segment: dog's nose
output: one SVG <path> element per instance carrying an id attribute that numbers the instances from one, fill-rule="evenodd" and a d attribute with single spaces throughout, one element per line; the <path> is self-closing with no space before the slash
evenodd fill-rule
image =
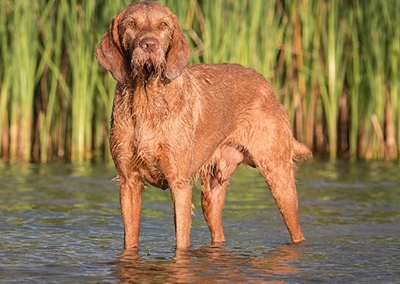
<path id="1" fill-rule="evenodd" d="M 153 38 L 145 38 L 141 40 L 139 44 L 141 48 L 145 51 L 149 52 L 153 52 L 157 50 L 159 46 L 159 43 L 157 39 Z"/>

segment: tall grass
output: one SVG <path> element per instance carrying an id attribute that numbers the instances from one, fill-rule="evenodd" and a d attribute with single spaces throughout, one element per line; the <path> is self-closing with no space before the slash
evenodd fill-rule
<path id="1" fill-rule="evenodd" d="M 298 1 L 278 0 L 209 1 L 191 0 L 162 0 L 162 4 L 167 5 L 178 17 L 191 46 L 193 63 L 236 62 L 258 70 L 274 85 L 277 96 L 286 107 L 293 125 L 295 136 L 313 149 L 315 153 L 331 157 L 397 160 L 399 156 L 400 128 L 400 73 L 400 29 L 396 23 L 400 12 L 400 1 L 326 0 L 302 0 Z M 45 162 L 56 158 L 79 163 L 92 160 L 108 160 L 108 127 L 115 83 L 95 60 L 94 51 L 112 17 L 131 1 L 125 0 L 91 0 L 49 1 L 6 0 L 0 2 L 0 156 L 4 160 L 18 159 Z"/>

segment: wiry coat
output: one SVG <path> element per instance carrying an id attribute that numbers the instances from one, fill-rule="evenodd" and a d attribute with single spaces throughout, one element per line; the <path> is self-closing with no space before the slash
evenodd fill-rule
<path id="1" fill-rule="evenodd" d="M 125 248 L 138 246 L 141 198 L 145 182 L 164 189 L 170 187 L 174 205 L 177 245 L 179 249 L 190 245 L 191 179 L 200 175 L 202 182 L 202 209 L 211 232 L 213 242 L 225 242 L 222 226 L 222 210 L 227 186 L 232 175 L 241 162 L 254 167 L 259 167 L 272 191 L 292 238 L 293 242 L 304 241 L 297 215 L 297 198 L 293 172 L 293 155 L 311 155 L 307 147 L 293 139 L 290 124 L 285 110 L 276 98 L 271 87 L 262 75 L 253 70 L 234 64 L 202 64 L 187 66 L 190 54 L 188 45 L 175 16 L 166 8 L 155 2 L 140 2 L 128 6 L 113 20 L 108 31 L 104 36 L 96 52 L 98 60 L 113 76 L 117 81 L 112 117 L 110 142 L 112 156 L 118 172 L 121 190 L 121 206 L 125 229 Z"/>

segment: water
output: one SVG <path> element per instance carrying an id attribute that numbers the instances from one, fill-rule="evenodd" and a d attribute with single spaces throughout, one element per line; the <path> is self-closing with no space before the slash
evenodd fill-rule
<path id="1" fill-rule="evenodd" d="M 117 184 L 111 181 L 115 174 L 113 166 L 76 166 L 57 164 L 44 166 L 32 165 L 0 165 L 0 283 L 266 283 L 400 283 L 400 183 L 399 166 L 380 163 L 358 163 L 313 161 L 301 164 L 298 171 L 298 190 L 300 201 L 300 217 L 307 241 L 299 245 L 287 245 L 289 237 L 277 208 L 260 175 L 254 169 L 240 168 L 232 181 L 227 197 L 224 214 L 227 242 L 224 246 L 214 247 L 209 246 L 210 236 L 201 212 L 199 187 L 194 189 L 194 202 L 196 206 L 192 229 L 192 248 L 188 252 L 175 254 L 172 213 L 169 192 L 151 188 L 147 189 L 144 196 L 140 251 L 122 251 L 123 230 L 119 209 L 119 200 Z"/>

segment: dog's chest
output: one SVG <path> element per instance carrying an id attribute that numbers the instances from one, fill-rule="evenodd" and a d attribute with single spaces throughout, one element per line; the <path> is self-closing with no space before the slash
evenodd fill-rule
<path id="1" fill-rule="evenodd" d="M 165 174 L 165 170 L 162 165 L 165 164 L 166 156 L 165 150 L 166 146 L 166 142 L 160 126 L 156 127 L 143 123 L 135 127 L 135 137 L 136 159 L 139 163 L 139 172 L 144 179 L 151 184 L 161 187 L 165 187 L 166 179 Z"/>
<path id="2" fill-rule="evenodd" d="M 181 117 L 168 117 L 161 123 L 154 124 L 147 121 L 142 121 L 137 123 L 135 129 L 135 135 L 136 153 L 138 161 L 140 162 L 139 171 L 142 177 L 150 184 L 163 188 L 168 188 L 168 181 L 171 176 L 188 176 L 188 170 L 191 166 L 191 161 L 193 150 L 193 133 L 191 125 L 186 123 Z"/>
<path id="3" fill-rule="evenodd" d="M 145 92 L 141 89 L 136 89 L 136 91 L 126 90 L 125 96 L 121 96 L 121 101 L 116 101 L 114 112 L 119 115 L 114 115 L 114 127 L 123 132 L 123 128 L 116 125 L 124 125 L 123 121 L 129 121 L 126 126 L 130 128 L 129 133 L 131 144 L 131 152 L 133 163 L 133 168 L 138 171 L 142 178 L 151 184 L 165 189 L 168 186 L 167 179 L 172 175 L 175 169 L 179 168 L 177 176 L 182 172 L 186 175 L 186 169 L 181 170 L 181 168 L 190 167 L 190 156 L 194 132 L 193 113 L 183 99 L 177 100 L 168 99 L 165 94 L 165 91 L 156 93 L 149 90 Z M 123 137 L 125 133 L 120 133 Z M 114 156 L 119 156 L 116 152 Z"/>

